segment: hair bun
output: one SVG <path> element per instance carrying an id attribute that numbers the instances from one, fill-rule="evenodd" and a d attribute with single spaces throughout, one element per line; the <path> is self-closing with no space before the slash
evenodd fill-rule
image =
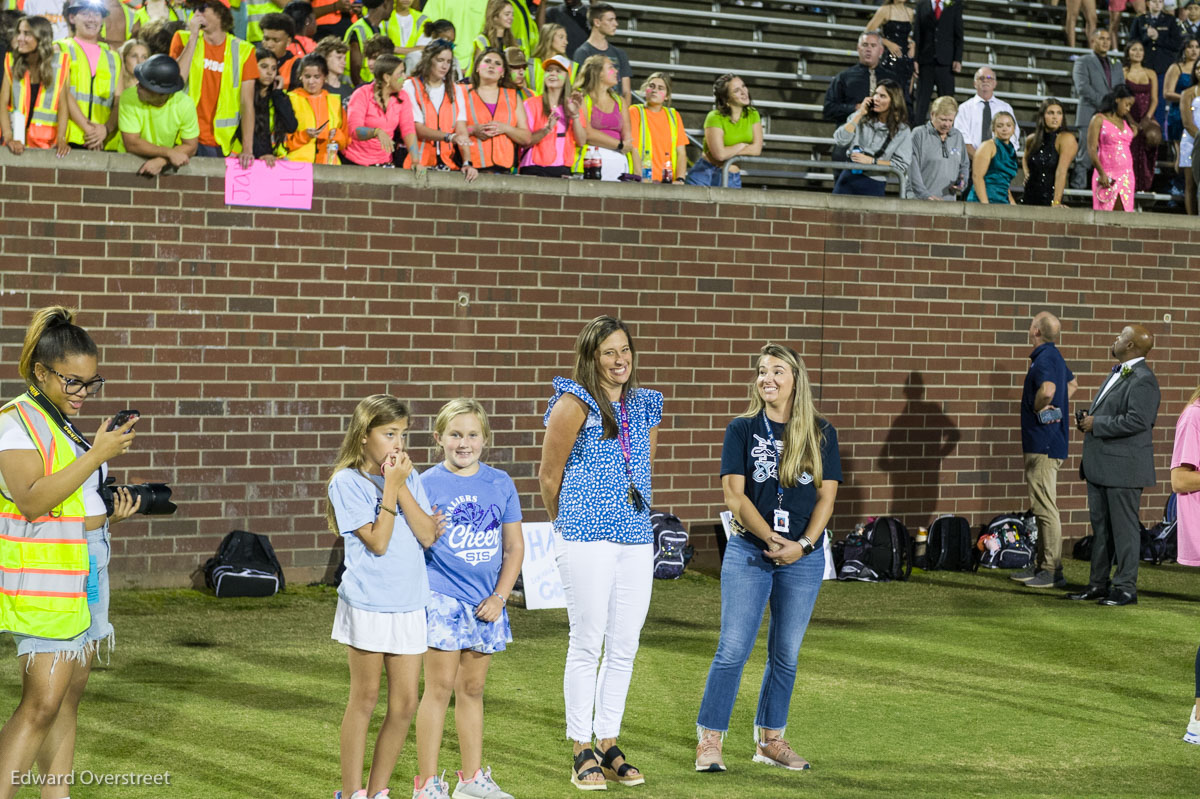
<path id="1" fill-rule="evenodd" d="M 46 329 L 71 325 L 74 323 L 75 316 L 72 310 L 64 306 L 58 306 L 51 308 L 46 321 Z"/>

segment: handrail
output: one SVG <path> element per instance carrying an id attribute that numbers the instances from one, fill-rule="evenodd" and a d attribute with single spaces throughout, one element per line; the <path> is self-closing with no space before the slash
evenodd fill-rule
<path id="1" fill-rule="evenodd" d="M 895 174 L 899 183 L 901 197 L 907 197 L 907 172 L 895 165 L 860 164 L 849 162 L 807 159 L 793 159 L 762 157 L 733 156 L 725 162 L 722 168 L 721 187 L 728 187 L 729 181 L 730 167 L 736 162 L 745 162 L 786 165 L 800 167 L 818 167 L 838 169 L 849 169 L 860 170 L 864 172 L 884 172 Z"/>

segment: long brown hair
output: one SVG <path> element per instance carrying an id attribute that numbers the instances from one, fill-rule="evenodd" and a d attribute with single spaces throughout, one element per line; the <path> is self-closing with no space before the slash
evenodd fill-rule
<path id="1" fill-rule="evenodd" d="M 600 79 L 605 68 L 612 63 L 615 67 L 615 62 L 603 55 L 597 54 L 588 57 L 580 67 L 576 79 L 576 88 L 586 96 L 593 96 L 594 92 L 600 88 Z M 616 84 L 608 90 L 609 95 L 621 106 L 621 100 L 616 91 Z"/>
<path id="2" fill-rule="evenodd" d="M 49 368 L 55 363 L 74 355 L 98 356 L 98 349 L 93 339 L 84 329 L 74 324 L 75 311 L 64 306 L 49 306 L 36 311 L 27 329 L 18 365 L 18 373 L 29 384 L 34 383 L 33 365 L 38 362 Z"/>
<path id="3" fill-rule="evenodd" d="M 598 405 L 603 426 L 603 439 L 617 438 L 618 432 L 618 423 L 608 398 L 601 388 L 599 368 L 599 351 L 602 344 L 608 337 L 619 331 L 625 333 L 630 350 L 629 380 L 622 386 L 622 400 L 637 388 L 636 373 L 636 348 L 631 330 L 625 322 L 610 316 L 599 316 L 589 322 L 577 337 L 575 344 L 576 359 L 572 379 L 586 389 Z"/>
<path id="4" fill-rule="evenodd" d="M 482 33 L 488 41 L 489 46 L 502 50 L 507 47 L 518 46 L 518 42 L 513 33 L 512 28 L 502 29 L 496 21 L 496 17 L 502 12 L 505 6 L 512 6 L 511 0 L 489 0 L 484 13 L 484 24 Z M 514 15 L 516 10 L 513 6 Z"/>
<path id="5" fill-rule="evenodd" d="M 780 485 L 789 487 L 796 486 L 805 471 L 812 477 L 814 486 L 820 488 L 823 477 L 822 447 L 825 439 L 821 427 L 822 420 L 816 411 L 804 362 L 796 351 L 784 345 L 769 342 L 761 348 L 756 366 L 760 368 L 763 358 L 770 356 L 785 362 L 791 370 L 794 382 L 793 388 L 791 414 L 785 426 L 785 444 L 778 477 Z M 752 418 L 764 413 L 765 403 L 758 389 L 757 374 L 750 384 L 750 404 L 742 418 Z"/>
<path id="6" fill-rule="evenodd" d="M 423 50 L 419 61 L 412 73 L 412 77 L 418 78 L 422 83 L 427 85 L 433 68 L 433 62 L 437 55 L 448 50 L 453 54 L 454 44 L 447 40 L 439 39 L 430 42 Z M 450 63 L 450 67 L 444 79 L 444 85 L 451 89 L 457 81 L 458 60 L 452 56 Z M 453 103 L 454 90 L 447 93 Z"/>
<path id="7" fill-rule="evenodd" d="M 902 89 L 898 83 L 890 79 L 885 79 L 878 82 L 877 86 L 882 86 L 887 92 L 890 99 L 889 108 L 885 115 L 882 119 L 874 109 L 868 112 L 868 117 L 885 125 L 892 137 L 899 131 L 900 127 L 907 124 L 907 108 Z"/>
<path id="8" fill-rule="evenodd" d="M 1057 105 L 1063 116 L 1063 121 L 1056 132 L 1066 130 L 1066 115 L 1062 103 L 1053 97 L 1047 97 L 1041 104 L 1038 110 L 1037 124 L 1034 133 L 1029 137 L 1026 149 L 1027 153 L 1034 153 L 1039 150 L 1046 134 L 1051 132 L 1045 126 L 1045 114 L 1051 108 Z"/>
<path id="9" fill-rule="evenodd" d="M 18 21 L 18 31 L 20 22 L 26 22 L 38 43 L 35 52 L 38 57 L 38 77 L 44 91 L 49 91 L 54 84 L 56 57 L 59 51 L 53 45 L 53 27 L 48 20 L 40 16 L 29 16 Z M 28 56 L 13 49 L 12 81 L 19 82 L 28 70 Z"/>
<path id="10" fill-rule="evenodd" d="M 386 80 L 397 68 L 404 65 L 404 61 L 393 54 L 385 54 L 376 58 L 372 71 L 373 79 L 373 96 L 380 109 L 386 114 L 387 110 L 384 94 Z M 399 92 L 397 98 L 400 103 L 404 101 L 403 92 Z"/>
<path id="11" fill-rule="evenodd" d="M 375 394 L 367 397 L 360 401 L 352 416 L 333 468 L 327 481 L 327 489 L 334 476 L 345 469 L 360 469 L 364 465 L 363 440 L 375 427 L 392 423 L 410 418 L 408 406 L 402 401 L 390 395 L 384 394 Z M 345 531 L 338 530 L 332 502 L 327 499 L 326 508 L 326 518 L 329 529 L 338 534 Z"/>

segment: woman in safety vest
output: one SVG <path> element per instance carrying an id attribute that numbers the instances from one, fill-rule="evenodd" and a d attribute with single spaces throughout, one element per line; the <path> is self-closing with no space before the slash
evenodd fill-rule
<path id="1" fill-rule="evenodd" d="M 593 55 L 586 60 L 580 69 L 577 87 L 583 95 L 582 123 L 588 134 L 577 149 L 575 171 L 582 172 L 584 158 L 589 148 L 596 148 L 600 156 L 602 168 L 602 180 L 615 181 L 628 172 L 640 176 L 642 167 L 640 153 L 633 145 L 628 114 L 615 88 L 619 82 L 616 64 L 603 55 Z"/>
<path id="2" fill-rule="evenodd" d="M 297 122 L 297 130 L 287 138 L 288 160 L 324 164 L 341 164 L 337 151 L 344 151 L 348 143 L 346 118 L 339 97 L 328 92 L 324 87 L 328 71 L 325 59 L 316 53 L 312 53 L 302 59 L 299 65 L 301 88 L 289 93 Z"/>
<path id="3" fill-rule="evenodd" d="M 639 88 L 645 99 L 644 103 L 631 106 L 629 111 L 631 132 L 633 136 L 634 146 L 641 155 L 643 168 L 650 167 L 651 181 L 683 183 L 687 172 L 686 148 L 688 141 L 681 117 L 671 105 L 671 84 L 669 76 L 662 72 L 655 72 Z"/>
<path id="4" fill-rule="evenodd" d="M 105 383 L 97 372 L 98 348 L 87 332 L 73 323 L 73 312 L 62 306 L 39 309 L 27 330 L 18 368 L 28 390 L 0 408 L 0 564 L 0 630 L 14 634 L 22 678 L 22 699 L 0 733 L 0 799 L 10 799 L 21 784 L 10 775 L 28 773 L 51 730 L 63 731 L 50 763 L 39 763 L 39 775 L 47 785 L 64 785 L 72 773 L 77 711 L 95 657 L 105 639 L 112 645 L 113 628 L 108 619 L 109 526 L 130 517 L 139 507 L 123 489 L 112 493 L 109 507 L 101 494 L 109 460 L 126 452 L 134 441 L 136 417 L 109 431 L 110 418 L 102 421 L 90 445 L 72 421 Z"/>
<path id="5" fill-rule="evenodd" d="M 527 55 L 529 49 L 527 43 L 516 38 L 512 30 L 515 17 L 514 9 L 509 0 L 489 0 L 485 10 L 483 31 L 476 38 L 473 46 L 472 65 L 476 64 L 481 53 L 490 48 L 502 52 L 511 47 L 520 47 Z"/>
<path id="6" fill-rule="evenodd" d="M 507 69 L 502 54 L 494 49 L 488 49 L 481 53 L 473 65 L 472 88 L 467 94 L 467 131 L 471 137 L 468 162 L 482 172 L 510 173 L 516 165 L 517 147 L 529 146 L 530 136 L 524 108 L 514 89 L 502 88 L 501 83 Z"/>
<path id="7" fill-rule="evenodd" d="M 544 90 L 545 69 L 543 65 L 553 56 L 563 56 L 571 65 L 567 86 L 573 85 L 577 76 L 578 68 L 567 53 L 568 37 L 564 27 L 555 23 L 548 23 L 541 28 L 538 42 L 531 55 L 526 74 L 526 85 L 536 94 L 542 94 Z"/>
<path id="8" fill-rule="evenodd" d="M 457 83 L 457 62 L 454 56 L 454 45 L 452 41 L 438 39 L 427 45 L 412 75 L 405 83 L 404 90 L 412 102 L 413 118 L 419 144 L 419 163 L 425 167 L 455 171 L 464 163 L 463 172 L 468 183 L 476 179 L 478 172 L 471 164 L 469 150 L 471 142 L 466 125 L 466 93 L 463 86 Z M 415 154 L 411 149 L 404 166 L 410 168 Z"/>
<path id="9" fill-rule="evenodd" d="M 3 82 L 0 86 L 0 137 L 11 152 L 18 155 L 27 147 L 42 149 L 56 147 L 60 157 L 70 152 L 66 138 L 67 120 L 66 85 L 69 75 L 68 56 L 53 45 L 53 30 L 50 22 L 43 17 L 34 16 L 20 19 L 13 42 L 14 48 L 4 56 Z M 13 127 L 13 120 L 24 123 L 18 130 Z"/>
<path id="10" fill-rule="evenodd" d="M 586 134 L 579 119 L 583 97 L 579 92 L 569 93 L 566 87 L 571 64 L 563 55 L 546 59 L 543 69 L 545 90 L 541 96 L 532 97 L 525 101 L 526 116 L 531 130 L 530 147 L 525 150 L 520 163 L 519 174 L 551 177 L 569 177 L 574 159 L 576 142 L 583 140 Z"/>

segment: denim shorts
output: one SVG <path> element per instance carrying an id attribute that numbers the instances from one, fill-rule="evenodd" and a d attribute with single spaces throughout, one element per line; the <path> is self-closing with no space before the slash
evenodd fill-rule
<path id="1" fill-rule="evenodd" d="M 688 171 L 685 180 L 686 185 L 695 185 L 721 187 L 722 168 L 714 165 L 702 156 L 692 166 Z M 729 176 L 729 183 L 728 188 L 741 188 L 741 172 L 731 172 Z"/>
<path id="2" fill-rule="evenodd" d="M 512 640 L 511 629 L 506 608 L 502 609 L 500 618 L 494 622 L 483 622 L 475 616 L 475 606 L 459 599 L 431 590 L 429 603 L 426 608 L 428 631 L 428 647 L 444 651 L 469 650 L 487 654 L 503 651 Z"/>
<path id="3" fill-rule="evenodd" d="M 87 583 L 88 608 L 91 619 L 88 629 L 71 639 L 53 639 L 34 636 L 14 634 L 18 657 L 43 653 L 53 653 L 58 657 L 65 657 L 83 662 L 98 653 L 102 641 L 108 640 L 110 652 L 113 643 L 114 631 L 108 617 L 110 594 L 108 567 L 111 553 L 109 527 L 107 523 L 100 528 L 87 532 L 89 567 Z"/>

